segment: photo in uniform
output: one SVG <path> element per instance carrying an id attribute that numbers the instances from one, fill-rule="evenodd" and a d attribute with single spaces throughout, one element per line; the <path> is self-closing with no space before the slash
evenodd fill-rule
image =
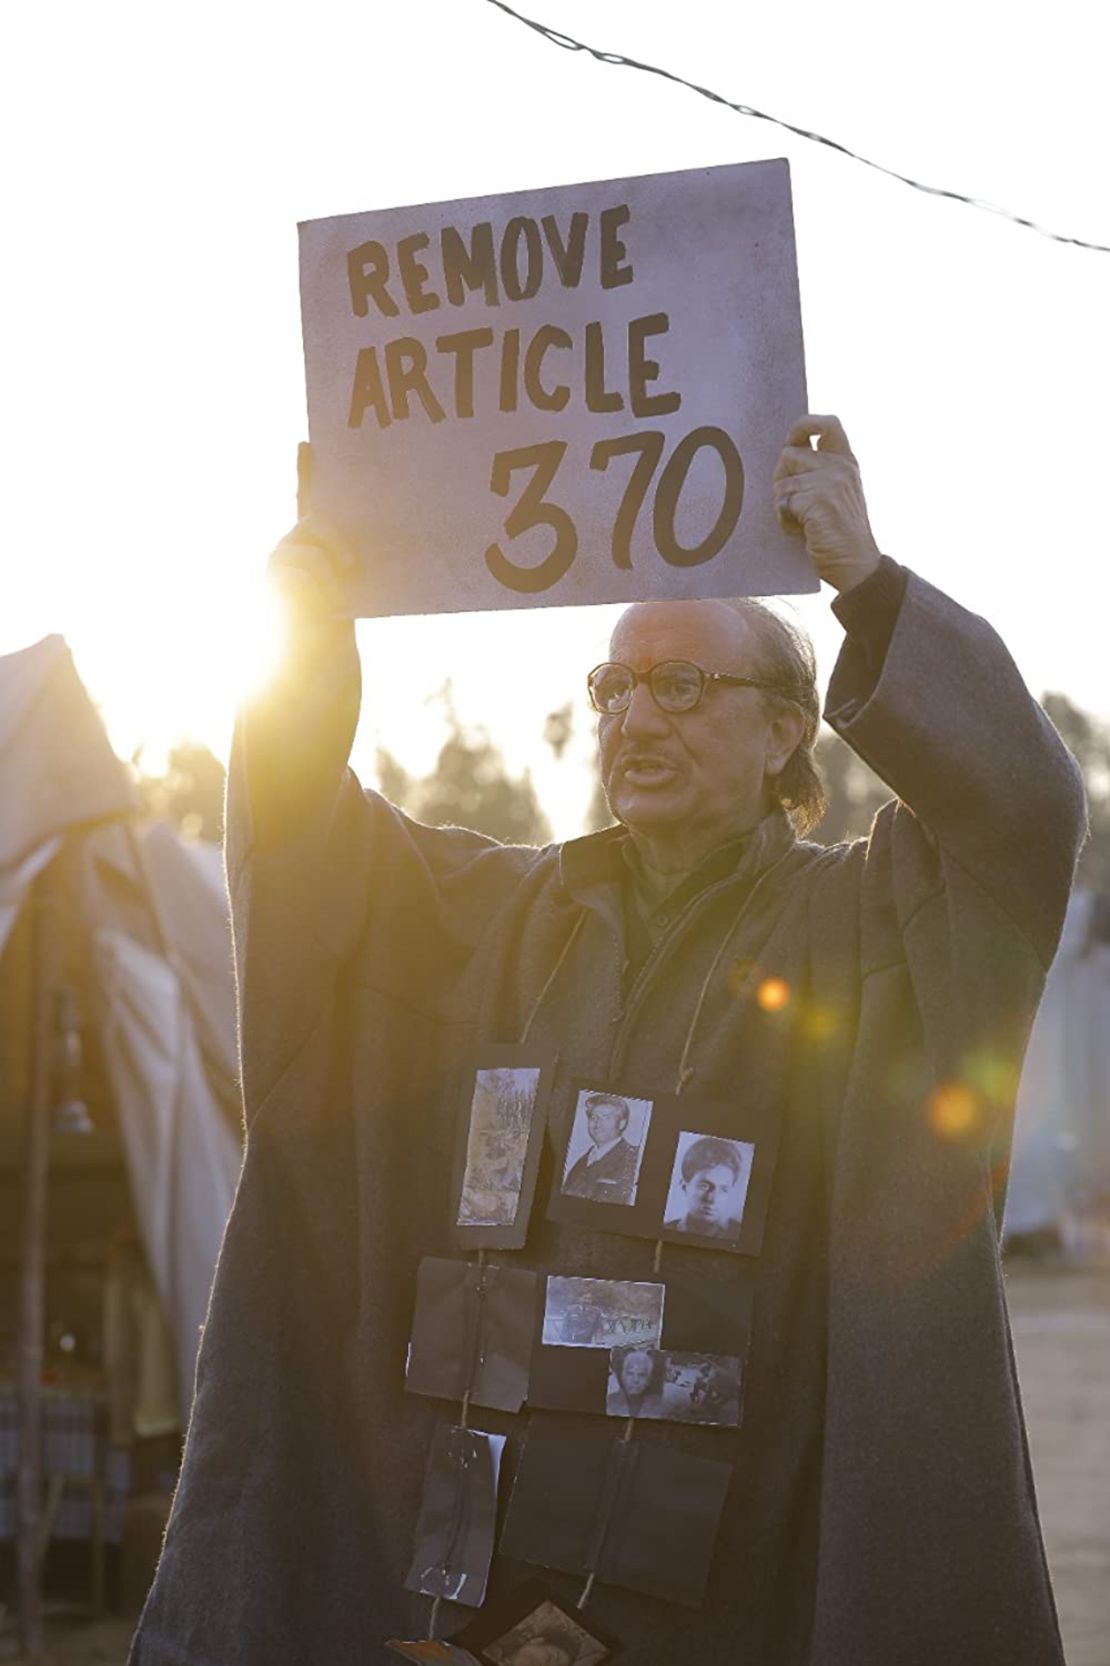
<path id="1" fill-rule="evenodd" d="M 587 1087 L 579 1093 L 564 1163 L 561 1194 L 598 1203 L 631 1206 L 636 1200 L 640 1168 L 652 1113 L 651 1101 Z"/>
<path id="2" fill-rule="evenodd" d="M 665 1291 L 664 1284 L 574 1277 L 547 1277 L 541 1342 L 546 1346 L 603 1349 L 634 1343 L 656 1347 L 662 1334 Z"/>
<path id="3" fill-rule="evenodd" d="M 664 1215 L 663 1230 L 732 1244 L 740 1236 L 755 1147 L 749 1142 L 686 1131 L 679 1132 Z"/>
<path id="4" fill-rule="evenodd" d="M 675 1243 L 714 1254 L 756 1256 L 760 1253 L 776 1163 L 781 1119 L 777 1106 L 765 1097 L 738 1095 L 734 1101 L 695 1101 L 686 1095 L 661 1092 L 646 1100 L 611 1094 L 579 1081 L 571 1135 L 565 1147 L 561 1183 L 548 1192 L 546 1218 L 565 1226 Z M 638 1141 L 634 1186 L 629 1155 Z M 604 1165 L 618 1163 L 621 1176 L 607 1175 Z M 647 1111 L 642 1130 L 636 1110 L 641 1105 Z M 592 1111 L 593 1139 L 587 1116 L 587 1107 Z M 620 1106 L 630 1107 L 627 1124 Z M 624 1151 L 613 1141 L 624 1140 Z"/>

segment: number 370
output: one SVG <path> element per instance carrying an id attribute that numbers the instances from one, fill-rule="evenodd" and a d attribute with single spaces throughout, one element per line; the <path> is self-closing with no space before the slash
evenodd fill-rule
<path id="1" fill-rule="evenodd" d="M 730 436 L 719 427 L 703 426 L 682 438 L 664 465 L 655 493 L 652 514 L 654 543 L 661 557 L 675 567 L 690 567 L 710 561 L 721 551 L 737 525 L 743 503 L 744 471 L 740 455 Z M 578 551 L 578 532 L 570 513 L 546 497 L 566 452 L 566 442 L 552 441 L 495 454 L 492 464 L 491 491 L 506 498 L 511 492 L 514 474 L 530 468 L 531 476 L 503 523 L 506 535 L 514 540 L 535 527 L 549 527 L 555 539 L 547 556 L 535 566 L 520 566 L 509 559 L 497 543 L 490 544 L 484 556 L 492 575 L 502 584 L 520 593 L 537 593 L 550 588 L 566 574 Z M 664 435 L 659 431 L 640 431 L 635 434 L 596 441 L 590 455 L 589 468 L 604 472 L 615 457 L 635 456 L 614 521 L 611 544 L 613 563 L 620 569 L 632 568 L 631 547 L 635 525 L 663 453 Z M 698 543 L 689 547 L 680 543 L 675 526 L 678 506 L 693 461 L 702 449 L 715 452 L 725 471 L 721 508 L 712 527 Z"/>

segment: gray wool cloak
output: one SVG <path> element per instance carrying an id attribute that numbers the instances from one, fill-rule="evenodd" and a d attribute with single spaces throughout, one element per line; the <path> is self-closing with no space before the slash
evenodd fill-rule
<path id="1" fill-rule="evenodd" d="M 386 1637 L 426 1635 L 430 1600 L 403 1591 L 431 1433 L 459 1407 L 402 1392 L 416 1268 L 424 1254 L 455 1255 L 448 1232 L 456 1089 L 477 1042 L 514 1042 L 533 1013 L 532 1040 L 559 1048 L 552 1118 L 556 1148 L 567 1133 L 572 1079 L 669 1092 L 722 1101 L 738 1095 L 775 1117 L 779 1143 L 762 1251 L 754 1264 L 755 1314 L 740 1430 L 650 1424 L 636 1434 L 734 1465 L 704 1604 L 696 1611 L 599 1583 L 587 1608 L 639 1666 L 733 1660 L 756 1666 L 1058 1666 L 1062 1657 L 1034 1498 L 997 1250 L 1015 1076 L 1046 969 L 1057 943 L 1084 817 L 1076 770 L 991 628 L 911 573 L 881 667 L 849 635 L 829 686 L 828 721 L 895 791 L 867 839 L 827 849 L 795 840 L 782 814 L 770 815 L 745 842 L 735 869 L 686 904 L 626 990 L 618 829 L 547 850 L 503 846 L 465 831 L 423 828 L 360 786 L 345 766 L 359 703 L 353 648 L 335 659 L 333 685 L 287 686 L 240 731 L 232 774 L 228 853 L 241 1007 L 246 1158 L 215 1281 L 182 1473 L 160 1565 L 135 1641 L 132 1666 L 383 1666 Z M 650 1278 L 650 1243 L 546 1222 L 547 1153 L 526 1248 L 503 1258 L 544 1272 Z M 740 1258 L 668 1243 L 663 1266 L 734 1278 Z M 530 1417 L 471 1410 L 471 1426 L 507 1433 L 502 1499 Z M 534 1571 L 494 1555 L 491 1599 Z M 768 976 L 786 981 L 788 1005 L 764 1011 L 756 992 Z M 439 1634 L 458 1628 L 469 1612 L 444 1604 Z M 582 1583 L 554 1574 L 549 1583 L 572 1600 Z"/>

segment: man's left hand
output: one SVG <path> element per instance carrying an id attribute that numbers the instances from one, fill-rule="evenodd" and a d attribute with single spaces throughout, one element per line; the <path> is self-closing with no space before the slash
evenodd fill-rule
<path id="1" fill-rule="evenodd" d="M 802 528 L 808 552 L 821 578 L 842 593 L 864 581 L 878 565 L 882 556 L 871 530 L 857 462 L 841 422 L 834 416 L 807 415 L 791 429 L 773 474 L 776 510 L 785 529 Z M 815 451 L 810 443 L 814 437 L 819 442 Z"/>

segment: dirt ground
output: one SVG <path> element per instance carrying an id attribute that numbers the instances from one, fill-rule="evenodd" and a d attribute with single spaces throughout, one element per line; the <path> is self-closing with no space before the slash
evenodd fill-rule
<path id="1" fill-rule="evenodd" d="M 1017 1266 L 1009 1271 L 1008 1286 L 1015 1341 L 1043 1523 L 1060 1613 L 1068 1666 L 1110 1666 L 1110 1269 L 1104 1272 L 1048 1271 Z M 132 1622 L 109 1619 L 95 1624 L 52 1628 L 50 1645 L 52 1666 L 124 1666 Z M 10 1630 L 0 1633 L 0 1661 L 15 1662 Z"/>
<path id="2" fill-rule="evenodd" d="M 1039 1272 L 1015 1269 L 1009 1273 L 1008 1290 L 1014 1336 L 1043 1526 L 1069 1666 L 1110 1666 L 1110 1272 Z"/>

